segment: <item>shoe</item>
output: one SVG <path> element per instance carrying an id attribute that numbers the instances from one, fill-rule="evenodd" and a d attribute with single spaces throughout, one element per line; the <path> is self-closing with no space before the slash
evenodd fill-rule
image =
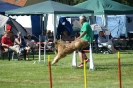
<path id="1" fill-rule="evenodd" d="M 83 67 L 83 63 L 82 63 L 77 66 L 79 67 Z"/>
<path id="2" fill-rule="evenodd" d="M 89 59 L 86 59 L 86 63 L 90 61 Z"/>
<path id="3" fill-rule="evenodd" d="M 26 58 L 26 60 L 29 60 L 29 58 Z"/>
<path id="4" fill-rule="evenodd" d="M 29 58 L 30 57 L 26 56 L 26 60 L 29 60 Z"/>
<path id="5" fill-rule="evenodd" d="M 108 51 L 106 51 L 102 54 L 108 54 Z"/>

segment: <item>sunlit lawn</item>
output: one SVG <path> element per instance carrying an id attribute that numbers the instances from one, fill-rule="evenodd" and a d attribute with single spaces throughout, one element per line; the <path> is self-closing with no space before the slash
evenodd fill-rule
<path id="1" fill-rule="evenodd" d="M 9 61 L 8 61 L 6 57 L 4 61 L 1 57 L 0 62 L 0 88 L 50 88 L 49 85 L 49 76 L 47 62 L 44 64 L 43 58 L 39 64 L 38 61 L 38 55 L 36 55 L 34 60 L 33 60 L 31 55 L 30 61 L 23 61 L 25 60 L 19 61 L 16 59 Z M 117 54 L 93 54 L 94 63 L 95 69 L 94 71 L 90 70 L 89 69 L 89 64 L 87 64 L 87 87 L 90 88 L 119 88 L 118 75 L 118 68 L 117 64 L 118 60 L 117 58 Z M 84 88 L 84 81 L 83 68 L 79 68 L 73 67 L 71 66 L 72 58 L 72 54 L 71 54 L 59 61 L 56 65 L 52 66 L 52 78 L 53 88 Z M 120 60 L 121 60 L 122 84 L 123 88 L 132 88 L 133 86 L 133 50 L 131 51 L 121 51 Z M 46 54 L 51 56 L 51 60 L 54 58 L 55 54 L 51 53 L 48 53 Z M 77 62 L 79 65 L 79 58 Z M 35 62 L 36 60 L 36 64 Z"/>

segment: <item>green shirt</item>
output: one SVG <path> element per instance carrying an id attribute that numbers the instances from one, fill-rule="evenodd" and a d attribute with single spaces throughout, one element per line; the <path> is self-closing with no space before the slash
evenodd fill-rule
<path id="1" fill-rule="evenodd" d="M 86 32 L 86 34 L 82 37 L 80 38 L 82 39 L 92 43 L 93 41 L 93 33 L 91 27 L 88 22 L 84 22 L 80 31 L 80 36 L 85 30 Z"/>

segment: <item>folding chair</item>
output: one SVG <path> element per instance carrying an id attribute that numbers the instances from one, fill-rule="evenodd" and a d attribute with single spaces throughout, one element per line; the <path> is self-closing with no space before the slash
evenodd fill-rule
<path id="1" fill-rule="evenodd" d="M 5 57 L 5 54 L 7 54 L 8 58 L 9 62 L 11 58 L 11 53 L 12 53 L 9 49 L 5 50 L 4 49 L 0 43 L 0 56 L 1 54 L 4 61 Z"/>
<path id="2" fill-rule="evenodd" d="M 98 53 L 96 54 L 106 52 L 110 54 L 113 53 L 106 47 L 105 47 L 102 45 L 98 43 L 98 35 L 94 35 L 94 41 L 93 46 L 96 48 L 92 51 L 94 52 Z"/>

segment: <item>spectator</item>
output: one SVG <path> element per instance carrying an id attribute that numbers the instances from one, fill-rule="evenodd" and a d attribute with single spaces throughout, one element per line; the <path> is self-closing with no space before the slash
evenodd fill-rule
<path id="1" fill-rule="evenodd" d="M 46 40 L 49 42 L 53 42 L 54 40 L 53 32 L 50 31 L 52 30 L 47 30 L 46 36 Z"/>
<path id="2" fill-rule="evenodd" d="M 46 32 L 46 29 L 43 33 L 43 35 L 41 37 L 41 41 L 43 42 L 45 42 L 43 41 L 48 42 L 46 45 L 46 48 L 52 51 L 54 51 L 54 44 L 53 44 L 54 39 L 53 32 L 50 31 L 52 30 L 47 30 Z M 44 44 L 41 44 L 41 46 L 44 46 Z M 52 43 L 48 43 L 50 42 L 52 42 Z"/>
<path id="3" fill-rule="evenodd" d="M 41 41 L 52 42 L 53 42 L 54 39 L 53 32 L 50 31 L 52 30 L 47 30 L 46 32 L 46 29 L 43 33 L 43 35 L 41 37 Z"/>
<path id="4" fill-rule="evenodd" d="M 22 37 L 21 32 L 18 32 L 17 34 L 17 38 L 15 38 L 14 44 L 17 45 L 19 45 L 20 46 L 20 50 L 23 51 L 25 46 L 26 46 L 24 39 Z"/>
<path id="5" fill-rule="evenodd" d="M 84 16 L 80 16 L 79 18 L 80 20 L 81 25 L 82 23 L 82 27 L 80 31 L 80 36 L 76 39 L 81 39 L 86 41 L 90 43 L 94 42 L 93 41 L 93 33 L 91 28 L 88 22 L 87 21 L 86 17 Z M 77 53 L 79 53 L 79 57 L 81 62 L 78 66 L 79 67 L 83 67 L 83 60 L 86 60 L 87 63 L 89 60 L 88 58 L 87 60 L 87 57 L 83 51 L 82 50 L 78 50 L 80 51 Z M 89 47 L 89 44 L 88 45 Z"/>
<path id="6" fill-rule="evenodd" d="M 33 37 L 29 34 L 28 33 L 27 38 L 25 41 L 26 45 L 25 50 L 27 51 L 26 56 L 26 60 L 30 60 L 29 59 L 28 55 L 30 51 L 36 51 L 38 48 L 38 46 L 35 42 L 31 37 Z"/>
<path id="7" fill-rule="evenodd" d="M 43 33 L 43 35 L 41 35 L 41 42 L 43 42 L 49 38 L 46 38 L 46 30 L 44 30 Z"/>
<path id="8" fill-rule="evenodd" d="M 2 42 L 1 40 L 2 44 L 2 45 L 5 51 L 7 51 L 9 48 L 9 51 L 13 51 L 17 53 L 18 59 L 19 60 L 21 60 L 20 55 L 21 54 L 20 47 L 19 45 L 14 45 L 14 41 L 13 43 L 10 37 L 10 31 L 5 31 L 4 34 L 3 38 L 2 36 Z"/>
<path id="9" fill-rule="evenodd" d="M 61 36 L 63 41 L 73 41 L 74 39 L 75 38 L 68 35 L 68 31 L 66 30 L 64 30 L 62 34 L 62 36 Z"/>
<path id="10" fill-rule="evenodd" d="M 105 36 L 104 37 L 104 33 L 105 32 L 101 31 L 100 30 L 98 40 L 98 44 L 103 46 L 106 47 L 112 51 L 112 53 L 116 53 L 117 51 L 114 47 L 111 40 L 107 40 Z"/>

